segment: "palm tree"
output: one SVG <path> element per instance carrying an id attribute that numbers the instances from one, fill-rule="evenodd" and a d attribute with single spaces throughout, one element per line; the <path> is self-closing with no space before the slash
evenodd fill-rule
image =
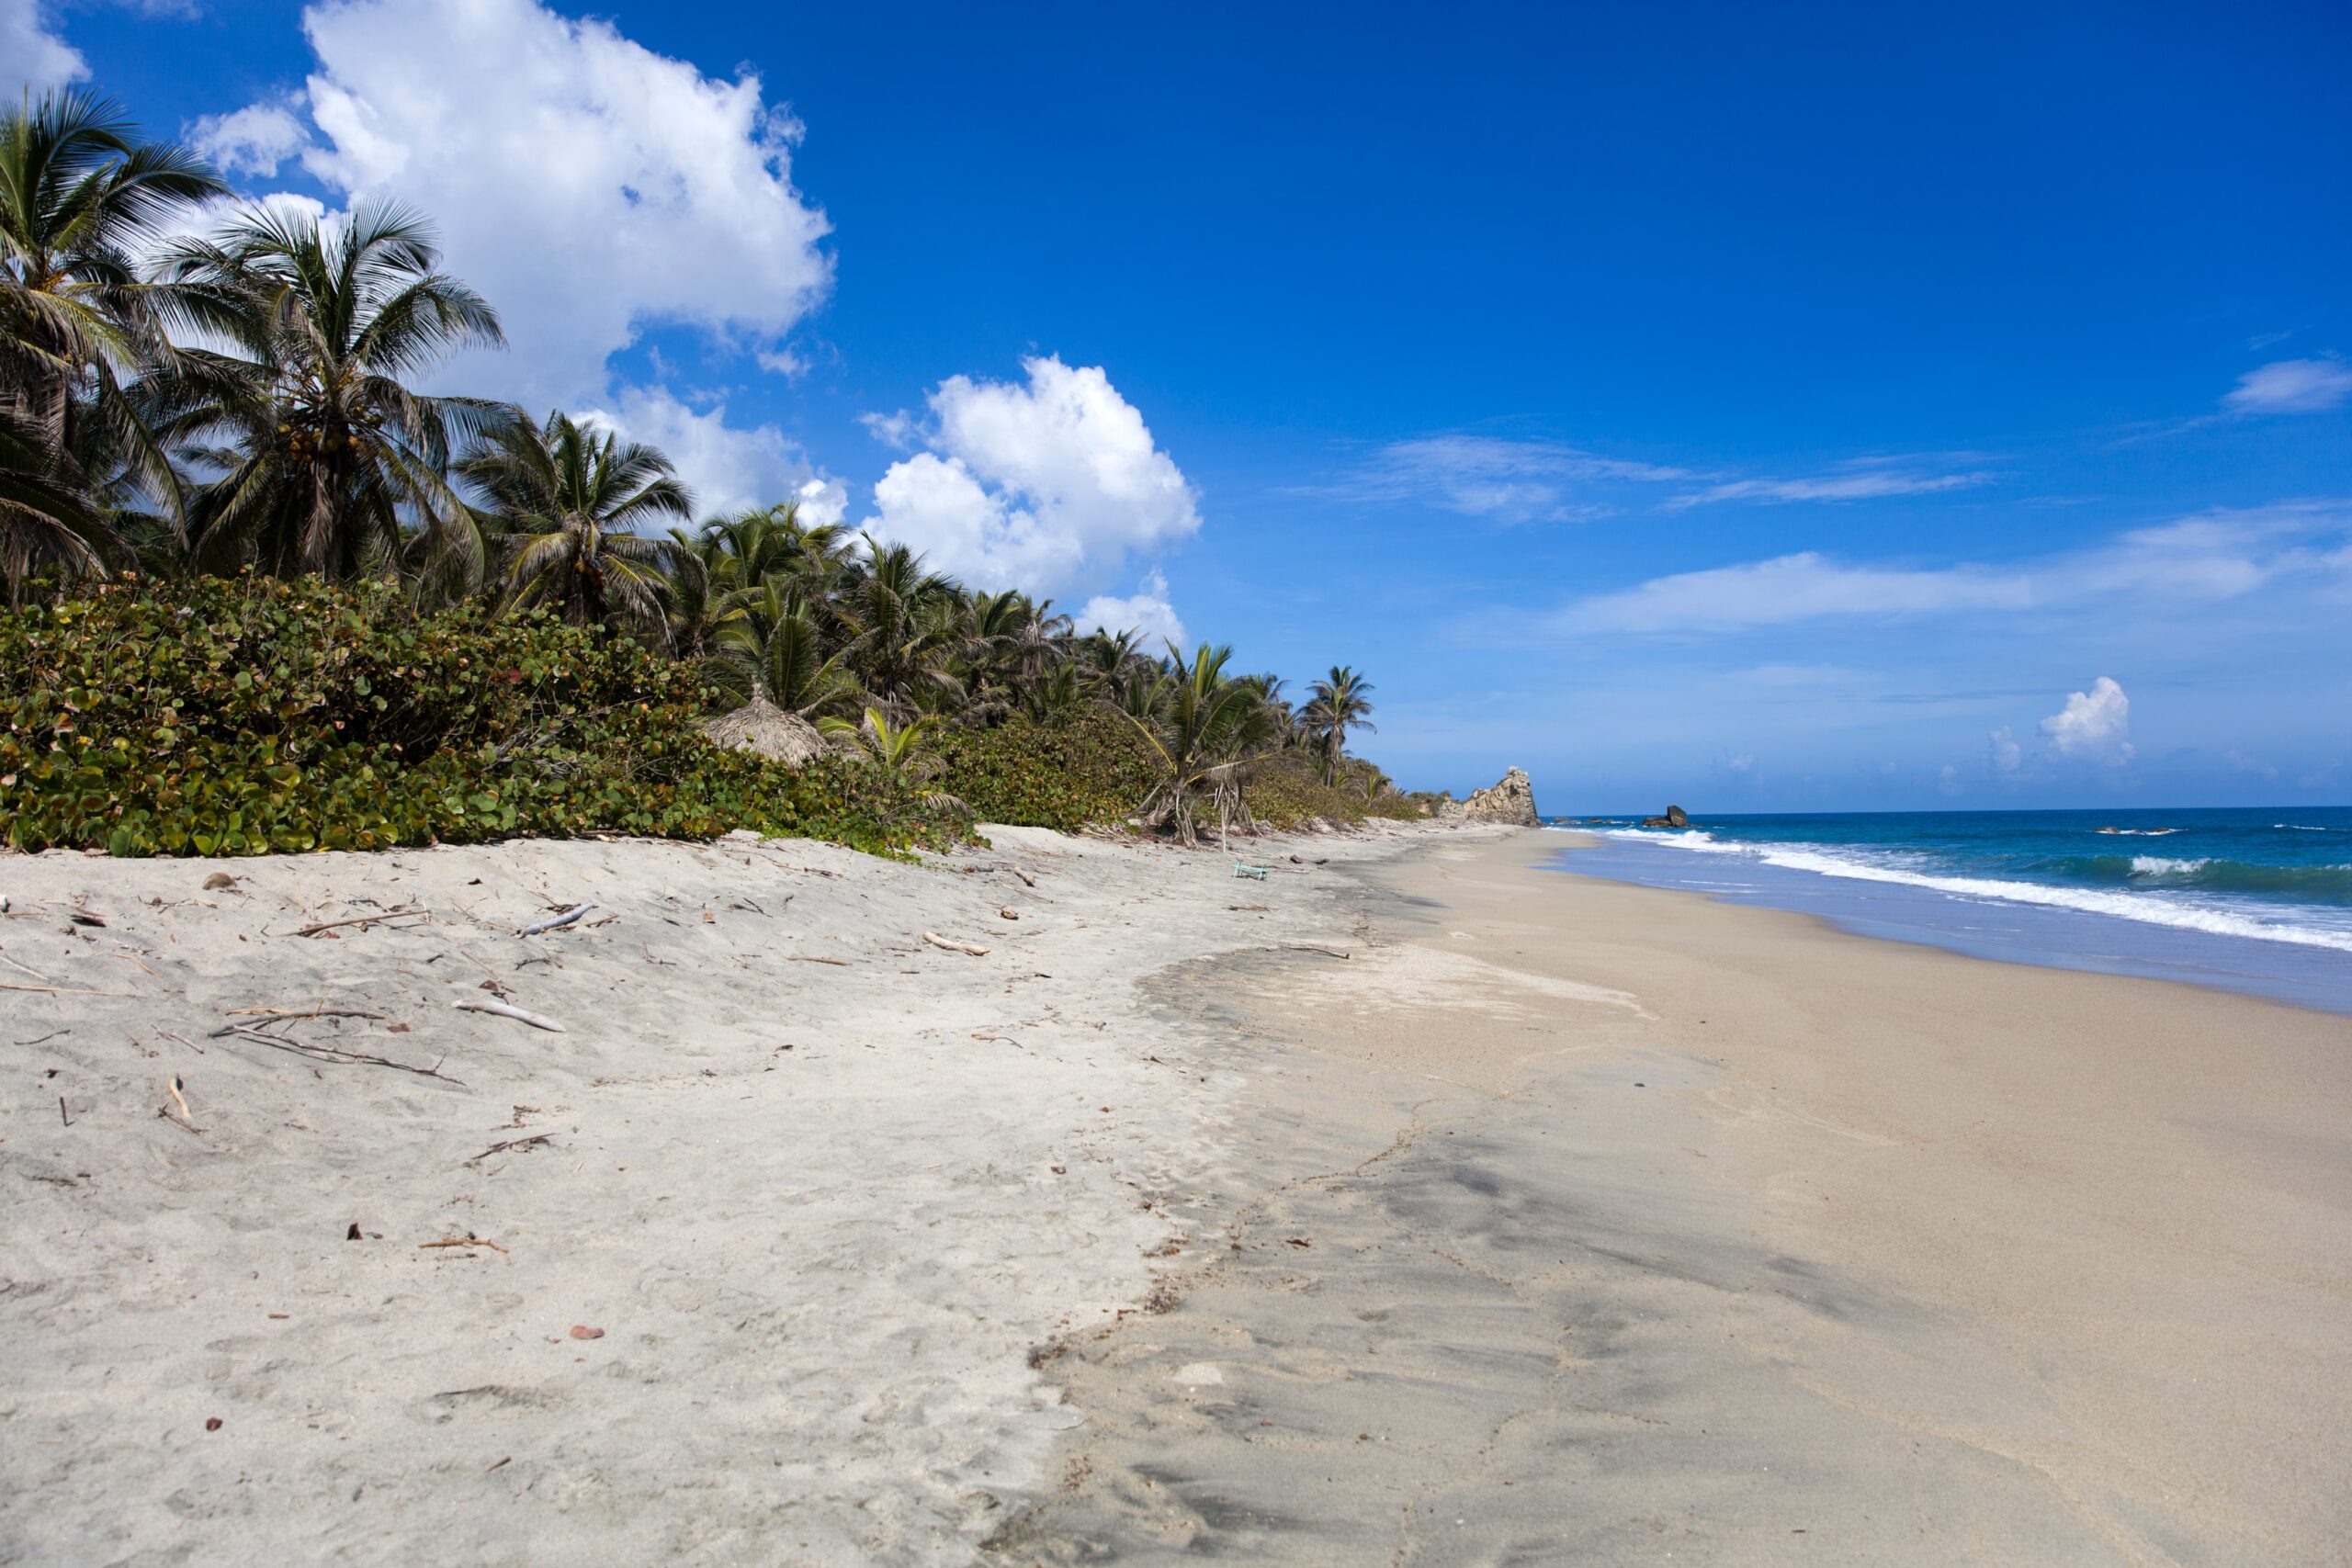
<path id="1" fill-rule="evenodd" d="M 484 499 L 489 514 L 510 539 L 509 606 L 551 608 L 571 624 L 604 626 L 621 621 L 665 628 L 662 568 L 669 546 L 634 531 L 664 519 L 691 517 L 693 499 L 664 455 L 647 445 L 621 442 L 616 433 L 582 426 L 558 410 L 537 425 L 515 417 L 485 434 L 457 466 L 456 474 Z"/>
<path id="2" fill-rule="evenodd" d="M 950 580 L 927 569 L 922 557 L 903 545 L 886 545 L 867 539 L 865 558 L 846 568 L 844 584 L 830 608 L 844 635 L 846 663 L 882 708 L 907 715 L 963 696 L 963 685 L 952 668 L 962 649 L 956 588 Z"/>
<path id="3" fill-rule="evenodd" d="M 182 349 L 172 373 L 179 401 L 166 426 L 176 439 L 217 443 L 201 454 L 221 472 L 189 509 L 198 562 L 215 570 L 250 560 L 278 575 L 314 572 L 340 581 L 396 568 L 407 525 L 420 532 L 428 568 L 452 577 L 479 576 L 484 565 L 473 518 L 443 477 L 455 448 L 514 416 L 506 406 L 476 399 L 419 395 L 403 383 L 459 348 L 503 344 L 496 314 L 471 288 L 440 272 L 433 230 L 417 214 L 374 202 L 334 220 L 277 208 L 245 211 L 212 240 L 185 240 L 166 250 L 160 275 L 175 287 L 163 301 L 173 317 L 226 349 Z"/>
<path id="4" fill-rule="evenodd" d="M 109 513 L 142 491 L 161 504 L 175 529 L 181 487 L 164 453 L 132 410 L 123 388 L 143 360 L 170 355 L 133 257 L 162 226 L 197 203 L 226 193 L 214 174 L 183 147 L 134 141 L 135 130 L 109 100 L 70 89 L 0 114 L 0 415 L 5 415 L 9 499 L 0 508 L 0 555 L 13 603 L 27 574 L 46 565 L 67 576 L 92 573 L 119 542 Z M 86 466 L 99 457 L 96 479 Z"/>
<path id="5" fill-rule="evenodd" d="M 927 749 L 931 733 L 941 722 L 935 716 L 921 715 L 897 726 L 878 708 L 868 706 L 860 724 L 831 716 L 819 720 L 819 728 L 826 734 L 846 738 L 894 794 L 921 789 L 922 804 L 934 809 L 966 810 L 965 803 L 950 794 L 922 788 L 936 773 L 940 760 Z"/>
<path id="6" fill-rule="evenodd" d="M 1149 717 L 1128 715 L 1153 751 L 1160 778 L 1143 811 L 1171 823 L 1179 840 L 1188 845 L 1196 843 L 1195 817 L 1204 792 L 1213 800 L 1222 827 L 1244 813 L 1240 773 L 1252 754 L 1273 738 L 1276 728 L 1272 711 L 1250 682 L 1224 674 L 1232 649 L 1203 643 L 1189 661 L 1172 643 L 1169 644 L 1170 672 L 1161 678 Z"/>
<path id="7" fill-rule="evenodd" d="M 849 706 L 863 694 L 844 667 L 844 651 L 837 649 L 828 653 L 804 587 L 797 580 L 774 575 L 756 592 L 742 590 L 730 596 L 731 609 L 718 635 L 723 654 L 748 677 L 753 697 L 813 719 Z"/>
<path id="8" fill-rule="evenodd" d="M 1324 752 L 1326 784 L 1336 784 L 1339 760 L 1343 753 L 1348 730 L 1352 728 L 1377 731 L 1367 716 L 1374 710 L 1369 697 L 1374 686 L 1348 666 L 1338 666 L 1310 686 L 1311 700 L 1304 713 Z"/>

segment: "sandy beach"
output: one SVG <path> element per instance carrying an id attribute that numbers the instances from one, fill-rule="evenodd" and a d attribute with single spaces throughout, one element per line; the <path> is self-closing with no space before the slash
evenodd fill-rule
<path id="1" fill-rule="evenodd" d="M 1230 857 L 998 829 L 992 848 L 900 864 L 802 841 L 587 841 L 220 863 L 0 857 L 6 1279 L 0 1279 L 0 1559 L 28 1563 L 1176 1562 L 2331 1562 L 2352 1529 L 2352 1028 L 2342 1019 L 2153 982 L 2019 968 L 1841 935 L 1811 920 L 1544 870 L 1560 834 L 1408 829 L 1252 843 L 1266 881 L 1235 879 Z M 487 1000 L 547 1016 L 562 1032 L 455 1005 Z M 597 907 L 561 931 L 515 933 L 583 900 Z"/>

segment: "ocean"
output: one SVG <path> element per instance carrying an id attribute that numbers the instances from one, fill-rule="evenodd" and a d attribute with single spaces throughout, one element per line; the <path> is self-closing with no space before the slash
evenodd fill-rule
<path id="1" fill-rule="evenodd" d="M 2190 981 L 2352 1014 L 2352 807 L 1751 815 L 1694 818 L 1688 830 L 1643 829 L 1635 818 L 1558 818 L 1552 824 L 1599 835 L 1597 847 L 1562 851 L 1560 869 L 1818 915 L 1851 931 L 2017 962 Z"/>

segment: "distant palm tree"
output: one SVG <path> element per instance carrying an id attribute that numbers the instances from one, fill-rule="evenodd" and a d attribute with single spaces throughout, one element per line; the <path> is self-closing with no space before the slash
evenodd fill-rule
<path id="1" fill-rule="evenodd" d="M 1250 758 L 1277 733 L 1272 712 L 1250 682 L 1224 675 L 1231 648 L 1203 643 L 1189 660 L 1172 643 L 1169 644 L 1170 672 L 1161 677 L 1148 716 L 1128 715 L 1153 751 L 1159 779 L 1143 811 L 1170 823 L 1179 840 L 1188 845 L 1197 842 L 1196 818 L 1204 794 L 1214 804 L 1221 827 L 1242 813 L 1240 773 Z"/>
<path id="2" fill-rule="evenodd" d="M 431 228 L 417 214 L 374 202 L 331 220 L 280 208 L 247 210 L 214 239 L 183 241 L 165 250 L 161 273 L 174 287 L 162 301 L 175 319 L 228 349 L 184 348 L 172 369 L 176 397 L 166 427 L 220 471 L 189 508 L 190 529 L 199 566 L 220 570 L 248 560 L 279 575 L 312 572 L 341 581 L 393 569 L 401 555 L 403 523 L 419 530 L 428 569 L 456 575 L 481 572 L 481 544 L 469 513 L 443 477 L 457 446 L 513 417 L 506 406 L 470 398 L 423 396 L 403 383 L 458 348 L 503 344 L 497 315 L 471 288 L 435 270 L 439 256 Z"/>
<path id="3" fill-rule="evenodd" d="M 692 516 L 692 496 L 662 452 L 645 445 L 621 442 L 616 433 L 582 426 L 559 410 L 537 425 L 516 417 L 490 431 L 457 465 L 457 475 L 484 499 L 487 512 L 505 535 L 511 560 L 508 596 L 511 606 L 552 608 L 563 620 L 581 625 L 638 624 L 666 629 L 663 598 L 666 543 L 636 531 L 667 518 Z"/>
<path id="4" fill-rule="evenodd" d="M 1351 728 L 1377 731 L 1368 717 L 1374 708 L 1368 696 L 1374 687 L 1349 666 L 1332 667 L 1327 677 L 1310 684 L 1311 699 L 1304 714 L 1319 740 L 1324 753 L 1326 784 L 1336 784 L 1340 759 L 1344 753 L 1347 733 Z"/>
<path id="5" fill-rule="evenodd" d="M 956 588 L 952 581 L 929 570 L 922 558 L 903 545 L 886 545 L 868 539 L 865 558 L 851 563 L 830 610 L 843 634 L 846 662 L 878 705 L 901 716 L 962 698 L 963 683 L 953 669 L 963 645 Z"/>
<path id="6" fill-rule="evenodd" d="M 180 484 L 162 447 L 141 423 L 123 388 L 143 361 L 169 355 L 148 287 L 138 278 L 134 254 L 165 224 L 196 204 L 226 192 L 214 174 L 188 151 L 169 143 L 142 143 L 111 101 L 69 89 L 0 114 L 0 413 L 7 426 L 0 449 L 8 499 L 0 502 L 0 567 L 14 603 L 28 574 L 47 566 L 67 576 L 88 575 L 117 545 L 116 504 L 141 492 L 160 504 L 172 530 L 178 527 Z"/>
<path id="7" fill-rule="evenodd" d="M 831 716 L 820 719 L 818 726 L 824 733 L 847 739 L 893 792 L 920 791 L 924 805 L 934 809 L 967 810 L 964 802 L 954 795 L 924 787 L 938 770 L 939 759 L 927 750 L 930 735 L 941 722 L 935 716 L 922 715 L 897 726 L 879 709 L 868 706 L 860 724 Z"/>

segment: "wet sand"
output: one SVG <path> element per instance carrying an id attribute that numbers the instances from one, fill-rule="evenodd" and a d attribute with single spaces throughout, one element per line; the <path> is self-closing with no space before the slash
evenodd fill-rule
<path id="1" fill-rule="evenodd" d="M 2160 982 L 2011 966 L 1843 934 L 1809 919 L 1540 870 L 1560 840 L 1527 834 L 1352 869 L 1323 912 L 1335 953 L 1261 952 L 1170 971 L 1153 989 L 1205 1064 L 1239 1075 L 1218 1168 L 1168 1209 L 1187 1229 L 1151 1308 L 1048 1344 L 1037 1357 L 1088 1423 L 1063 1439 L 1057 1488 L 993 1538 L 995 1561 L 1329 1563 L 2340 1563 L 2352 1552 L 2352 1021 Z"/>

